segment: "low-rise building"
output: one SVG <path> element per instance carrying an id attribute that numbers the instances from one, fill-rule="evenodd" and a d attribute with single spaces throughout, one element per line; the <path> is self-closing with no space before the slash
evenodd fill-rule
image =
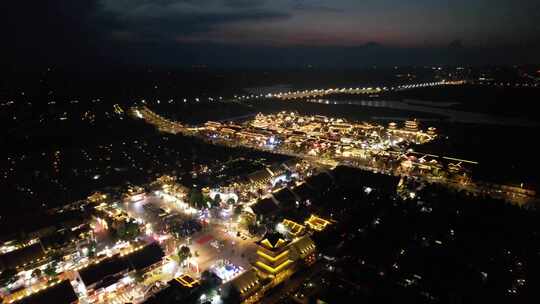
<path id="1" fill-rule="evenodd" d="M 106 289 L 110 286 L 114 285 L 132 271 L 138 271 L 145 273 L 153 270 L 162 265 L 163 261 L 164 253 L 160 246 L 156 243 L 152 243 L 125 255 L 116 255 L 92 265 L 79 271 L 79 277 L 88 293 L 102 289 Z"/>
<path id="2" fill-rule="evenodd" d="M 46 253 L 43 248 L 40 242 L 9 252 L 0 256 L 0 268 L 2 269 L 23 267 L 30 264 L 37 262 L 46 258 Z"/>
<path id="3" fill-rule="evenodd" d="M 25 304 L 35 304 L 56 303 L 69 304 L 78 302 L 78 298 L 71 284 L 67 279 L 61 282 L 36 293 L 24 298 L 12 302 L 8 301 L 7 303 Z"/>

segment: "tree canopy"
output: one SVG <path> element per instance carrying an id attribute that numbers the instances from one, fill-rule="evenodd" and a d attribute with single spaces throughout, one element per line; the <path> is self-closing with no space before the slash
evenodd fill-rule
<path id="1" fill-rule="evenodd" d="M 188 201 L 191 206 L 198 209 L 201 209 L 205 207 L 205 202 L 204 197 L 200 189 L 193 188 L 189 191 L 188 196 Z"/>
<path id="2" fill-rule="evenodd" d="M 179 263 L 181 264 L 185 262 L 188 258 L 192 257 L 192 254 L 190 248 L 187 246 L 181 246 L 178 251 L 177 256 L 178 254 Z"/>

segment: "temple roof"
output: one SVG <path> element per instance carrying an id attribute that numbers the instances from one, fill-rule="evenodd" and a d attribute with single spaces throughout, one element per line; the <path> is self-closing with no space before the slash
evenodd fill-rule
<path id="1" fill-rule="evenodd" d="M 266 233 L 266 234 L 261 240 L 257 242 L 257 244 L 266 248 L 270 250 L 274 250 L 282 247 L 289 243 L 290 242 L 286 240 L 284 236 L 279 233 L 275 232 L 269 232 L 271 233 Z"/>

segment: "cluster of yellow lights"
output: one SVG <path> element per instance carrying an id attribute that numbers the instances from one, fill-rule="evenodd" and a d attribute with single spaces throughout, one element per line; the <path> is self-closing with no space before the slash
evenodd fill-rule
<path id="1" fill-rule="evenodd" d="M 331 222 L 329 221 L 312 214 L 309 219 L 305 221 L 305 224 L 311 228 L 317 231 L 323 231 L 327 226 L 331 224 Z"/>
<path id="2" fill-rule="evenodd" d="M 289 253 L 289 250 L 286 250 L 281 253 L 278 255 L 274 257 L 271 256 L 259 250 L 257 250 L 257 254 L 268 260 L 272 262 L 274 262 L 280 259 L 285 256 Z"/>
<path id="3" fill-rule="evenodd" d="M 98 204 L 100 205 L 95 206 L 95 209 L 100 210 L 101 210 L 109 205 L 107 205 L 107 204 L 103 202 L 103 203 Z"/>
<path id="4" fill-rule="evenodd" d="M 256 280 L 254 281 L 240 291 L 241 295 L 242 294 L 248 291 L 256 285 L 256 284 L 260 281 Z"/>
<path id="5" fill-rule="evenodd" d="M 73 269 L 74 271 L 78 271 L 88 267 L 92 265 L 100 264 L 103 261 L 109 258 L 110 257 L 105 256 L 105 257 L 95 260 L 91 262 L 85 263 Z"/>
<path id="6" fill-rule="evenodd" d="M 132 108 L 132 114 L 139 118 L 143 119 L 149 123 L 155 125 L 159 130 L 168 132 L 172 133 L 176 133 L 180 130 L 183 129 L 183 125 L 179 123 L 169 120 L 153 112 L 145 106 L 137 108 Z"/>
<path id="7" fill-rule="evenodd" d="M 132 219 L 128 214 L 121 210 L 110 206 L 104 203 L 101 203 L 95 207 L 95 209 L 103 212 L 110 218 L 116 220 L 123 220 L 127 221 L 131 219 Z"/>
<path id="8" fill-rule="evenodd" d="M 195 286 L 199 283 L 199 281 L 194 279 L 188 275 L 186 274 L 183 275 L 177 278 L 175 278 L 175 280 L 185 287 L 191 288 Z"/>
<path id="9" fill-rule="evenodd" d="M 3 254 L 13 251 L 21 249 L 27 247 L 36 243 L 39 242 L 39 238 L 34 238 L 24 242 L 22 242 L 15 245 L 9 245 L 15 241 L 10 241 L 6 242 L 1 246 L 0 247 L 0 252 Z"/>
<path id="10" fill-rule="evenodd" d="M 31 291 L 24 294 L 22 294 L 17 297 L 13 299 L 8 300 L 7 303 L 11 303 L 15 302 L 32 295 L 38 293 L 42 291 L 58 284 L 62 282 L 62 280 L 53 280 L 55 281 L 50 281 L 39 288 L 35 289 L 31 289 Z"/>
<path id="11" fill-rule="evenodd" d="M 95 192 L 95 193 L 89 196 L 88 199 L 91 202 L 98 202 L 107 198 L 107 196 L 108 195 L 104 194 L 98 192 Z"/>
<path id="12" fill-rule="evenodd" d="M 46 259 L 47 257 L 48 256 L 44 256 L 40 257 L 26 263 L 22 264 L 22 266 L 17 267 L 19 268 L 23 268 L 27 266 L 35 263 L 40 262 Z"/>
<path id="13" fill-rule="evenodd" d="M 132 253 L 140 250 L 146 246 L 143 245 L 139 245 L 141 246 L 132 247 L 129 249 L 125 251 L 121 252 L 120 257 L 122 257 L 128 255 Z"/>
<path id="14" fill-rule="evenodd" d="M 118 104 L 114 104 L 113 109 L 114 107 L 114 111 L 118 114 L 120 114 L 124 113 L 124 111 Z"/>
<path id="15" fill-rule="evenodd" d="M 96 265 L 110 258 L 109 256 L 105 256 L 105 257 L 95 260 L 91 262 L 80 265 L 80 266 L 73 269 L 75 271 L 79 271 L 88 267 L 92 265 Z M 133 247 L 126 251 L 123 252 L 118 256 L 123 257 L 139 250 L 145 247 L 144 245 L 140 245 L 142 246 Z"/>
<path id="16" fill-rule="evenodd" d="M 301 254 L 304 254 L 309 252 L 316 247 L 314 246 L 316 245 L 312 244 L 303 249 L 300 250 Z"/>
<path id="17" fill-rule="evenodd" d="M 302 225 L 291 220 L 285 219 L 284 219 L 282 223 L 287 227 L 292 235 L 297 236 L 303 233 L 305 229 L 305 226 Z"/>
<path id="18" fill-rule="evenodd" d="M 293 262 L 292 260 L 286 260 L 286 261 L 282 263 L 276 267 L 275 268 L 267 265 L 259 261 L 256 262 L 256 265 L 264 269 L 273 274 L 278 273 L 279 271 Z"/>
<path id="19" fill-rule="evenodd" d="M 286 243 L 286 241 L 280 238 L 276 243 L 274 246 L 268 239 L 264 239 L 261 243 L 262 244 L 266 247 L 269 248 L 278 248 L 282 245 Z"/>

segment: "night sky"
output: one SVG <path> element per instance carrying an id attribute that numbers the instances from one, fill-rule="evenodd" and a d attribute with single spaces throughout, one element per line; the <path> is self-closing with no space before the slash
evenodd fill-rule
<path id="1" fill-rule="evenodd" d="M 2 19 L 8 23 L 1 29 L 4 42 L 1 61 L 13 64 L 76 64 L 102 62 L 112 62 L 130 64 L 159 64 L 177 66 L 202 64 L 220 66 L 294 66 L 303 65 L 348 67 L 375 65 L 539 63 L 540 48 L 540 2 L 536 0 L 426 0 L 410 1 L 388 0 L 135 0 L 58 0 L 36 1 L 20 0 L 3 2 Z"/>

